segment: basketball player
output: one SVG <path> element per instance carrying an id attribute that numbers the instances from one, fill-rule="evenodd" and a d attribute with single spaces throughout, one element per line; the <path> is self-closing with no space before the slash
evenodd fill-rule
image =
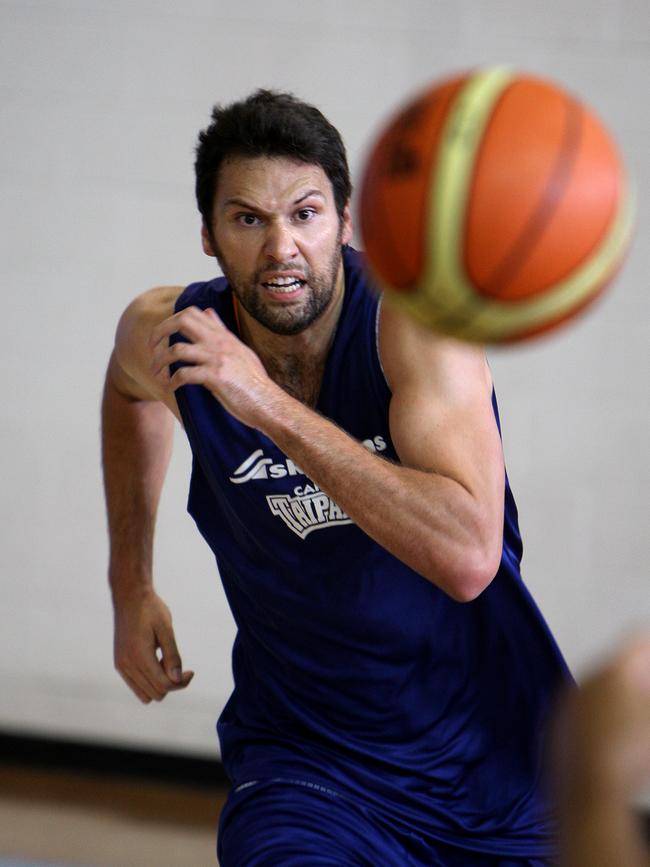
<path id="1" fill-rule="evenodd" d="M 196 182 L 204 251 L 217 259 L 225 277 L 181 287 L 158 287 L 138 297 L 122 316 L 107 376 L 104 401 L 104 463 L 111 543 L 110 578 L 114 602 L 116 667 L 136 695 L 145 703 L 187 686 L 193 673 L 182 669 L 168 609 L 152 587 L 151 554 L 154 517 L 169 454 L 173 415 L 185 428 L 194 456 L 189 510 L 213 551 L 238 630 L 233 652 L 234 691 L 218 723 L 223 762 L 234 787 L 220 819 L 219 856 L 222 867 L 265 865 L 541 865 L 553 850 L 553 835 L 539 788 L 539 753 L 552 695 L 570 678 L 558 649 L 519 575 L 521 547 L 515 506 L 505 474 L 491 377 L 482 350 L 425 332 L 370 293 L 361 255 L 351 249 L 350 181 L 344 148 L 338 133 L 316 109 L 284 94 L 260 91 L 244 101 L 216 110 L 197 147 Z"/>

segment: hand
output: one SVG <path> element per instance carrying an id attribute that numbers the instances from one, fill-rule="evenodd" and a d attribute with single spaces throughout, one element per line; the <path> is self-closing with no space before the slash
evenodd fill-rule
<path id="1" fill-rule="evenodd" d="M 183 671 L 181 659 L 177 649 L 169 609 L 158 595 L 151 591 L 140 598 L 130 598 L 115 605 L 114 659 L 116 668 L 127 684 L 143 703 L 148 704 L 151 700 L 160 701 L 171 691 L 186 688 L 195 674 L 191 671 Z"/>
<path id="2" fill-rule="evenodd" d="M 644 638 L 629 644 L 584 682 L 582 689 L 573 693 L 564 704 L 556 723 L 553 770 L 557 799 L 559 827 L 559 863 L 564 867 L 611 867 L 618 864 L 627 867 L 650 867 L 650 855 L 644 841 L 640 823 L 633 808 L 634 800 L 650 777 L 650 633 Z"/>
<path id="3" fill-rule="evenodd" d="M 207 388 L 233 416 L 246 425 L 261 428 L 264 418 L 276 411 L 273 406 L 284 393 L 269 377 L 258 356 L 229 330 L 224 325 L 214 310 L 189 307 L 163 321 L 152 333 L 150 344 L 153 356 L 152 371 L 159 382 L 173 391 L 185 384 L 200 384 Z M 190 342 L 179 342 L 169 346 L 169 336 L 180 331 Z M 168 366 L 175 362 L 183 362 L 185 366 L 181 367 L 170 377 Z"/>
<path id="4" fill-rule="evenodd" d="M 650 778 L 650 637 L 630 643 L 602 672 L 587 681 L 584 687 L 578 721 L 585 738 L 585 751 L 595 770 L 603 774 L 607 784 L 622 794 L 632 798 Z"/>
<path id="5" fill-rule="evenodd" d="M 559 732 L 564 750 L 564 774 L 568 773 L 570 789 L 577 787 L 596 797 L 619 798 L 624 801 L 631 800 L 650 779 L 650 635 L 628 644 L 603 667 L 585 681 L 584 685 L 567 703 Z"/>

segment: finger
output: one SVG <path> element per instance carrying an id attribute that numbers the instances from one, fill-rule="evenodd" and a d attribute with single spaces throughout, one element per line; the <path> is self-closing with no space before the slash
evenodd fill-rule
<path id="1" fill-rule="evenodd" d="M 204 332 L 207 322 L 202 310 L 196 307 L 189 307 L 171 316 L 161 322 L 152 330 L 150 338 L 150 346 L 154 347 L 178 331 L 188 339 L 194 341 Z"/>
<path id="2" fill-rule="evenodd" d="M 152 700 L 161 701 L 173 686 L 172 681 L 168 679 L 160 665 L 155 649 L 155 643 L 148 648 L 132 656 L 129 664 L 122 666 L 119 670 L 123 677 L 127 677 L 143 692 Z"/>
<path id="3" fill-rule="evenodd" d="M 165 696 L 165 691 L 160 688 L 151 677 L 147 676 L 144 665 L 138 667 L 131 665 L 128 667 L 123 667 L 118 670 L 125 681 L 135 690 L 137 690 L 149 700 L 159 701 Z"/>
<path id="4" fill-rule="evenodd" d="M 148 695 L 151 700 L 158 702 L 162 701 L 170 690 L 174 685 L 164 674 L 156 662 L 153 667 L 149 666 L 145 669 L 141 669 L 137 674 L 132 673 L 132 677 L 144 692 Z"/>
<path id="5" fill-rule="evenodd" d="M 170 679 L 164 670 L 162 660 L 159 665 L 167 686 L 165 690 L 165 696 L 170 692 L 181 690 L 187 687 L 194 677 L 194 671 L 182 671 L 179 682 L 175 682 Z"/>
<path id="6" fill-rule="evenodd" d="M 189 685 L 192 680 L 194 676 L 194 671 L 183 671 L 181 675 L 181 680 L 177 683 L 171 685 L 170 691 L 176 691 L 184 689 Z"/>
<path id="7" fill-rule="evenodd" d="M 200 313 L 199 309 L 195 307 L 188 307 L 181 311 L 173 314 L 160 322 L 152 329 L 149 340 L 151 346 L 155 345 L 161 340 L 180 329 L 180 323 L 187 321 L 194 311 Z"/>
<path id="8" fill-rule="evenodd" d="M 220 328 L 224 330 L 228 330 L 223 322 L 216 312 L 213 308 L 206 308 L 202 311 L 205 318 L 209 319 L 211 323 Z"/>
<path id="9" fill-rule="evenodd" d="M 181 672 L 179 682 L 174 681 L 165 670 L 163 662 L 156 657 L 154 668 L 148 667 L 147 671 L 142 670 L 136 675 L 131 676 L 125 673 L 122 675 L 129 684 L 140 697 L 140 693 L 144 694 L 147 704 L 151 701 L 161 702 L 169 692 L 185 688 L 191 681 L 194 675 L 193 671 Z"/>
<path id="10" fill-rule="evenodd" d="M 125 673 L 121 673 L 122 678 L 131 690 L 142 703 L 149 704 L 152 700 L 150 696 L 140 688 L 134 680 Z"/>
<path id="11" fill-rule="evenodd" d="M 198 364 L 193 366 L 184 366 L 175 371 L 169 378 L 168 386 L 173 392 L 185 384 L 205 385 L 207 388 L 211 384 L 216 388 L 214 381 L 211 380 L 210 371 L 204 366 Z"/>
<path id="12" fill-rule="evenodd" d="M 141 661 L 144 658 L 141 652 L 134 651 L 132 655 L 124 655 L 120 658 L 116 658 L 115 663 L 116 669 L 120 675 L 141 700 L 160 700 L 162 695 L 159 689 L 146 674 L 146 664 Z M 148 649 L 144 652 L 149 653 Z"/>
<path id="13" fill-rule="evenodd" d="M 171 364 L 179 362 L 193 364 L 197 364 L 207 360 L 207 353 L 203 347 L 193 343 L 180 342 L 167 346 L 160 342 L 152 354 L 151 370 L 155 376 L 168 369 Z"/>
<path id="14" fill-rule="evenodd" d="M 179 681 L 175 682 L 167 675 L 161 662 L 156 655 L 154 665 L 144 665 L 138 670 L 133 668 L 117 667 L 118 672 L 128 686 L 132 690 L 139 700 L 146 704 L 152 701 L 161 702 L 169 692 L 187 687 L 193 678 L 195 672 L 191 671 L 181 672 Z"/>

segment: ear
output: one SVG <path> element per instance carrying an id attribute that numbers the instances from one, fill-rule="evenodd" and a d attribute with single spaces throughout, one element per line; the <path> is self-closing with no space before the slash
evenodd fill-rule
<path id="1" fill-rule="evenodd" d="M 211 236 L 211 234 L 206 225 L 203 221 L 201 231 L 201 235 L 202 247 L 205 254 L 212 257 L 217 257 L 213 247 Z"/>
<path id="2" fill-rule="evenodd" d="M 347 244 L 351 241 L 353 234 L 353 226 L 349 199 L 344 208 L 341 225 L 341 244 L 343 245 Z"/>

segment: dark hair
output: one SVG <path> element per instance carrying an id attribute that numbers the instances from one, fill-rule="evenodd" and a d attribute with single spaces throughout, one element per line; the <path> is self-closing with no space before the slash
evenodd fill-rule
<path id="1" fill-rule="evenodd" d="M 341 218 L 352 189 L 345 149 L 340 134 L 317 108 L 299 100 L 291 94 L 259 89 L 246 99 L 224 107 L 215 104 L 212 113 L 212 123 L 199 133 L 195 164 L 197 205 L 206 225 L 210 226 L 214 193 L 221 163 L 229 156 L 258 157 L 286 157 L 321 167 L 331 182 L 337 211 Z"/>

